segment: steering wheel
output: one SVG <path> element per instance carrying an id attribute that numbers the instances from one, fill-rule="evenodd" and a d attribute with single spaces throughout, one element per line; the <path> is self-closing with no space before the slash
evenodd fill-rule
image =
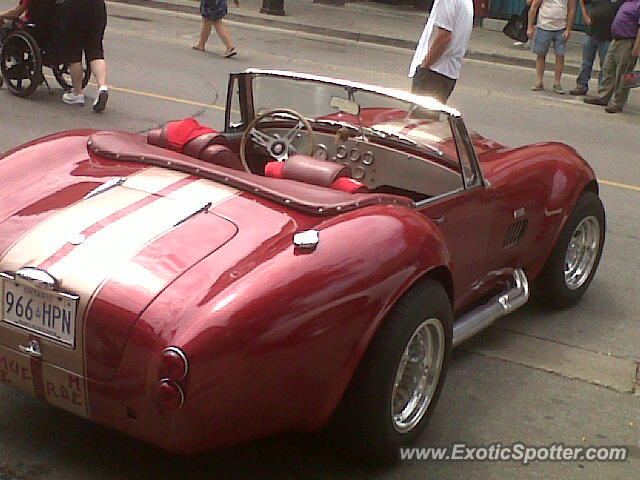
<path id="1" fill-rule="evenodd" d="M 242 165 L 248 173 L 252 173 L 248 165 L 246 158 L 246 147 L 250 138 L 259 145 L 265 148 L 272 158 L 280 162 L 284 162 L 289 157 L 289 153 L 292 148 L 292 142 L 304 128 L 311 143 L 307 154 L 312 155 L 316 148 L 316 144 L 313 130 L 309 121 L 296 111 L 288 109 L 273 109 L 264 112 L 256 116 L 243 133 L 239 148 L 239 154 Z M 258 130 L 257 126 L 264 118 L 273 116 L 276 114 L 285 114 L 290 115 L 298 119 L 298 123 L 294 126 L 282 136 L 270 135 L 262 131 Z"/>

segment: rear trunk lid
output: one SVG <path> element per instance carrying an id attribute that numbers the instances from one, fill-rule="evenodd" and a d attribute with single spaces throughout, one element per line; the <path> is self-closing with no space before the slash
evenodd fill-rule
<path id="1" fill-rule="evenodd" d="M 107 380 L 115 374 L 130 331 L 139 316 L 157 295 L 193 265 L 230 240 L 237 232 L 236 224 L 213 213 L 216 206 L 238 195 L 239 191 L 212 181 L 156 167 L 138 166 L 123 169 L 120 165 L 103 163 L 98 176 L 88 170 L 86 148 L 83 155 L 69 162 L 51 165 L 56 177 L 42 176 L 28 185 L 28 191 L 15 190 L 0 210 L 0 271 L 5 272 L 3 279 L 3 320 L 0 324 L 0 344 L 71 373 L 101 381 Z M 53 290 L 42 289 L 32 270 L 22 278 L 13 278 L 28 266 L 56 280 Z M 7 164 L 2 164 L 0 175 L 17 175 L 12 185 L 21 181 L 9 158 Z M 73 143 L 75 138 L 86 143 L 86 136 L 61 139 L 63 143 Z"/>

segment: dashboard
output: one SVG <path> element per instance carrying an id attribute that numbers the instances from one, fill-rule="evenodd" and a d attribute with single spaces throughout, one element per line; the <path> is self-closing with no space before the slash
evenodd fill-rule
<path id="1" fill-rule="evenodd" d="M 416 193 L 422 196 L 431 197 L 444 194 L 462 187 L 462 180 L 459 172 L 434 161 L 387 146 L 374 143 L 365 138 L 342 136 L 338 133 L 314 132 L 316 144 L 312 154 L 316 158 L 346 165 L 350 168 L 352 178 L 364 184 L 371 190 L 388 188 Z M 298 133 L 292 144 L 297 152 L 306 153 L 310 150 L 306 133 Z M 283 136 L 289 129 L 276 127 L 269 127 L 262 130 L 274 136 Z"/>

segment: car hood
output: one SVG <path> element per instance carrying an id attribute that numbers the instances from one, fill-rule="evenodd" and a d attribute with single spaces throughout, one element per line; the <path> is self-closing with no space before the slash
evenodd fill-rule
<path id="1" fill-rule="evenodd" d="M 108 161 L 92 162 L 86 148 L 86 135 L 78 134 L 51 138 L 7 155 L 0 162 L 0 183 L 4 186 L 0 196 L 0 271 L 12 274 L 26 267 L 34 267 L 46 271 L 58 280 L 60 291 L 79 296 L 75 327 L 75 344 L 73 348 L 37 335 L 43 347 L 43 360 L 75 373 L 100 381 L 108 380 L 115 374 L 130 331 L 140 315 L 155 297 L 192 266 L 231 240 L 239 229 L 229 215 L 229 203 L 241 194 L 239 190 L 212 181 L 165 169 L 136 164 L 124 165 Z M 0 323 L 0 343 L 15 350 L 29 343 L 32 332 Z M 274 233 L 265 227 L 261 233 L 266 239 Z M 217 213 L 226 204 L 225 219 Z"/>

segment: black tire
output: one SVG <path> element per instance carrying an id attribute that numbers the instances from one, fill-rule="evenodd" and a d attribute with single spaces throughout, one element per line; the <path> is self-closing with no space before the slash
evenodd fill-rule
<path id="1" fill-rule="evenodd" d="M 595 274 L 602 254 L 605 238 L 606 223 L 604 207 L 598 195 L 587 190 L 581 195 L 556 244 L 544 267 L 535 283 L 534 292 L 538 300 L 551 306 L 563 308 L 573 304 L 581 298 L 589 286 Z M 574 235 L 578 235 L 589 222 L 597 226 L 598 232 L 593 233 L 594 241 L 597 237 L 597 245 L 593 250 L 595 254 L 588 272 L 584 268 L 585 274 L 579 275 L 577 280 L 573 280 L 571 276 L 567 277 L 573 269 L 567 262 L 567 253 Z"/>
<path id="2" fill-rule="evenodd" d="M 0 54 L 0 70 L 8 89 L 15 95 L 21 97 L 25 97 L 31 95 L 38 87 L 43 80 L 42 69 L 42 57 L 36 41 L 31 34 L 25 31 L 19 30 L 10 34 L 3 45 Z M 23 85 L 27 81 L 27 86 Z"/>
<path id="3" fill-rule="evenodd" d="M 72 88 L 72 82 L 70 74 L 68 70 L 68 66 L 66 63 L 62 63 L 51 67 L 54 76 L 59 85 L 66 91 L 70 91 Z M 82 88 L 84 89 L 88 84 L 90 80 L 91 76 L 91 65 L 86 63 L 86 58 L 83 61 L 83 68 L 84 74 L 82 82 Z"/>
<path id="4" fill-rule="evenodd" d="M 445 289 L 435 280 L 427 279 L 415 285 L 401 297 L 389 313 L 368 348 L 358 368 L 332 421 L 333 432 L 340 435 L 340 449 L 349 454 L 357 453 L 362 460 L 373 463 L 384 463 L 398 460 L 400 447 L 412 445 L 418 438 L 426 426 L 434 410 L 443 385 L 452 346 L 452 318 L 451 305 Z M 410 341 L 427 319 L 435 319 L 439 323 L 443 337 L 442 361 L 435 389 L 430 396 L 431 400 L 415 426 L 403 433 L 399 432 L 392 417 L 394 384 L 403 354 Z"/>

